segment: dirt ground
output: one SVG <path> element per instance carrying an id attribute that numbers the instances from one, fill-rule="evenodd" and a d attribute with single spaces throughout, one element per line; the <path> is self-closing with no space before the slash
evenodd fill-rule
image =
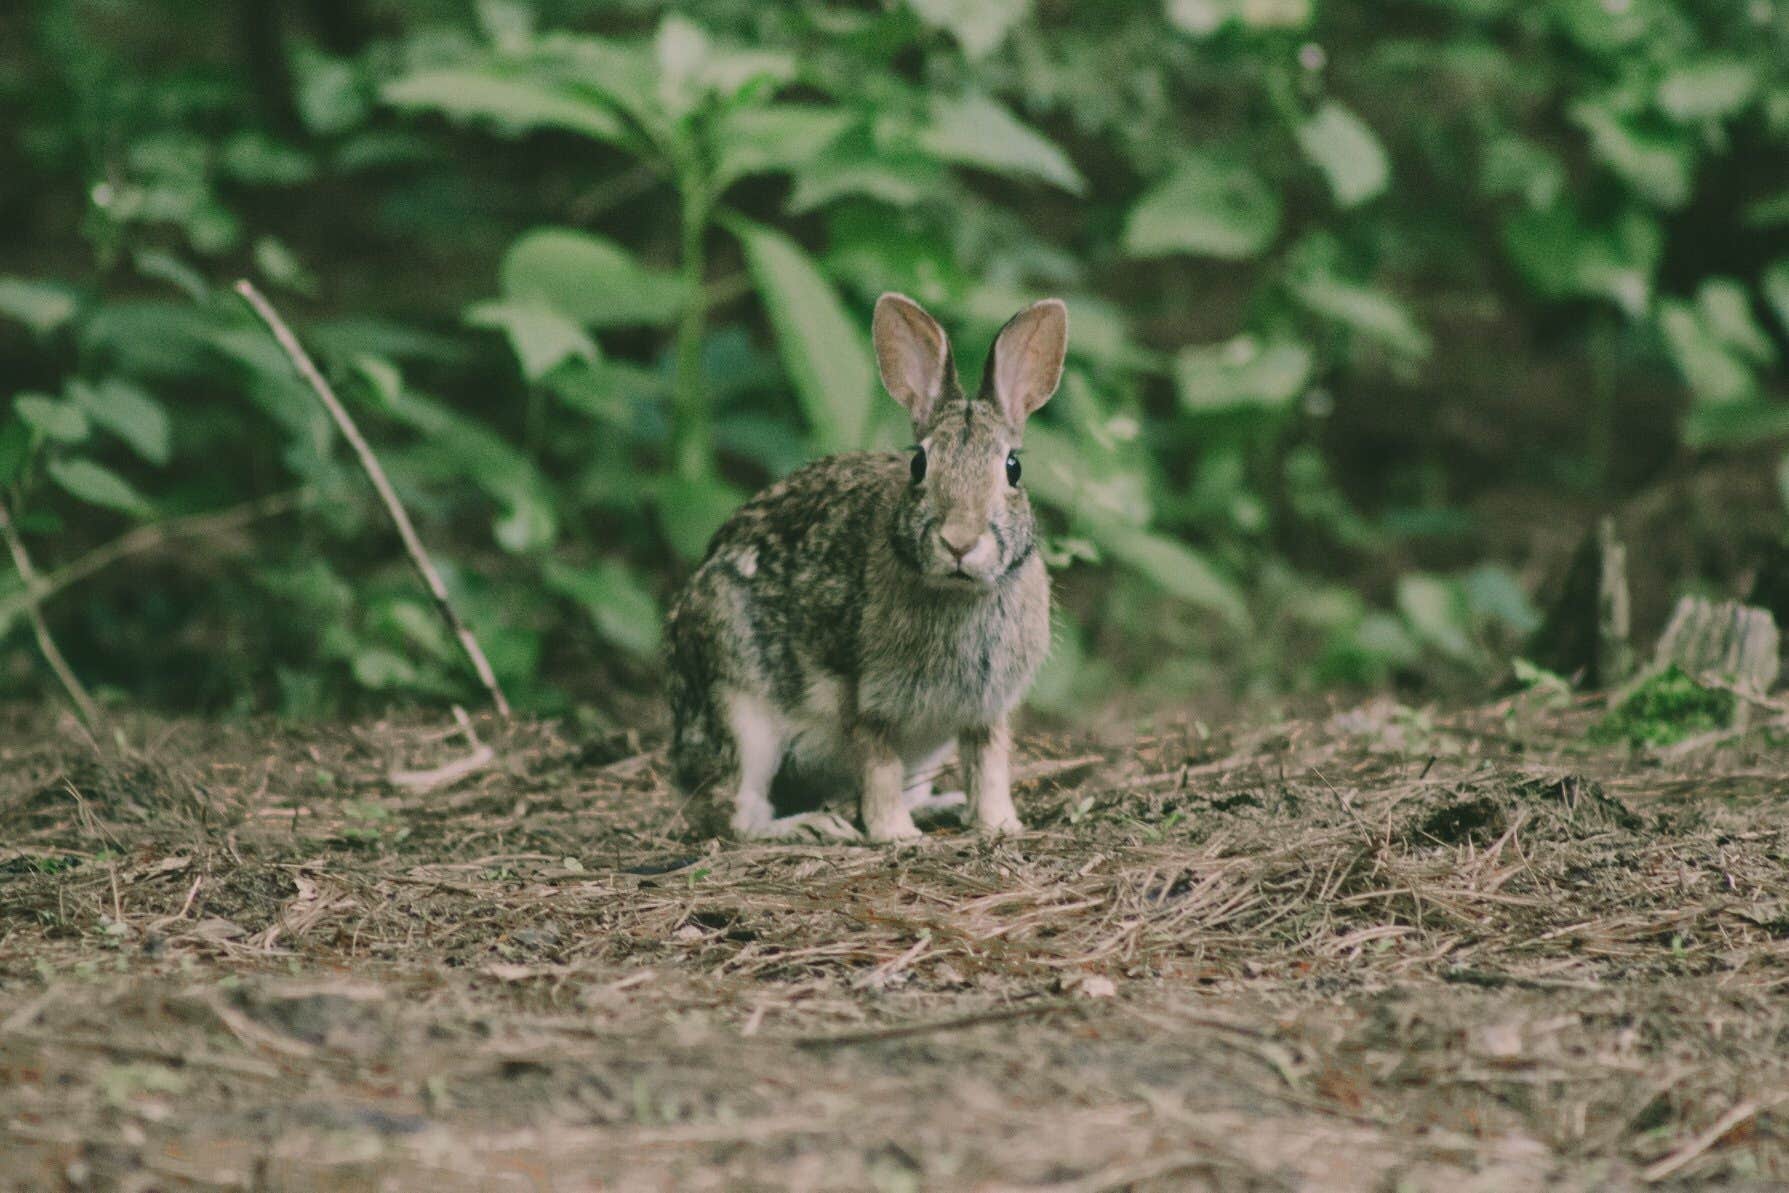
<path id="1" fill-rule="evenodd" d="M 495 762 L 432 792 L 392 773 L 453 765 L 468 741 L 421 719 L 316 729 L 129 720 L 103 745 L 46 712 L 0 714 L 0 1187 L 343 1189 L 1309 1189 L 1376 1190 L 1789 1186 L 1789 833 L 1780 810 L 1789 768 L 1756 737 L 1663 760 L 1583 745 L 1586 710 L 1499 706 L 1446 715 L 1377 704 L 1309 721 L 1217 730 L 1174 726 L 1118 747 L 1050 738 L 1025 742 L 1018 805 L 1035 831 L 999 844 L 941 827 L 915 848 L 715 845 L 690 835 L 649 740 L 579 737 L 560 725 L 479 723 Z"/>

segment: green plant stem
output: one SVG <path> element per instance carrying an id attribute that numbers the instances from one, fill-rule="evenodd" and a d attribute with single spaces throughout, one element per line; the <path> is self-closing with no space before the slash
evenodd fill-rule
<path id="1" fill-rule="evenodd" d="M 713 472 L 712 432 L 701 377 L 701 349 L 707 313 L 705 242 L 711 211 L 703 186 L 687 182 L 682 188 L 682 272 L 685 284 L 685 305 L 676 333 L 672 412 L 671 445 L 673 472 L 680 478 L 699 481 Z"/>

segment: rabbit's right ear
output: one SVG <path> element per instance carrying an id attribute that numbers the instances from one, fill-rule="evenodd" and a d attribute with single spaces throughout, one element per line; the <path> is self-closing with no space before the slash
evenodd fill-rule
<path id="1" fill-rule="evenodd" d="M 915 302 L 902 294 L 889 292 L 878 298 L 873 319 L 873 339 L 881 378 L 887 391 L 907 409 L 916 428 L 927 425 L 946 384 L 951 369 L 949 342 L 941 326 Z"/>

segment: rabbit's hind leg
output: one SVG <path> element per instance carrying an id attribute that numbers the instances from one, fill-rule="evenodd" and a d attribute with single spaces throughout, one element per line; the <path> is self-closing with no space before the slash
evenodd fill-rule
<path id="1" fill-rule="evenodd" d="M 859 831 L 837 814 L 823 811 L 776 817 L 771 798 L 771 787 L 789 744 L 792 731 L 786 719 L 761 696 L 735 694 L 725 702 L 727 727 L 733 739 L 736 766 L 733 791 L 734 806 L 730 826 L 737 839 L 748 840 L 816 839 L 821 840 L 860 840 Z"/>

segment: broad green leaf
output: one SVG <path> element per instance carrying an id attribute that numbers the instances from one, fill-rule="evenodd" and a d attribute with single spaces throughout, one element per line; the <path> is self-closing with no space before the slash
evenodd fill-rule
<path id="1" fill-rule="evenodd" d="M 1235 583 L 1220 573 L 1203 555 L 1170 538 L 1126 526 L 1101 524 L 1094 529 L 1094 539 L 1109 556 L 1148 577 L 1171 595 L 1218 614 L 1234 628 L 1245 628 L 1250 620 L 1240 592 Z"/>
<path id="2" fill-rule="evenodd" d="M 1694 308 L 1683 302 L 1672 300 L 1660 304 L 1659 327 L 1671 355 L 1685 381 L 1699 401 L 1712 404 L 1726 404 L 1744 401 L 1755 394 L 1755 377 L 1746 363 L 1725 346 Z"/>
<path id="3" fill-rule="evenodd" d="M 702 558 L 714 534 L 745 499 L 745 495 L 716 478 L 691 479 L 668 475 L 658 481 L 655 492 L 659 524 L 666 540 L 681 559 L 692 562 Z"/>
<path id="4" fill-rule="evenodd" d="M 583 607 L 604 639 L 638 656 L 650 656 L 658 649 L 661 627 L 661 613 L 651 593 L 632 570 L 615 561 L 604 560 L 590 567 L 574 567 L 556 560 L 547 560 L 543 566 L 543 578 L 548 588 Z"/>
<path id="5" fill-rule="evenodd" d="M 734 109 L 720 117 L 715 139 L 721 150 L 715 185 L 719 190 L 738 178 L 754 174 L 795 171 L 813 162 L 843 131 L 854 119 L 847 111 L 818 105 L 775 104 Z"/>
<path id="6" fill-rule="evenodd" d="M 554 128 L 581 134 L 606 143 L 622 141 L 627 133 L 623 122 L 607 107 L 566 87 L 521 76 L 509 76 L 494 68 L 463 67 L 425 70 L 391 82 L 381 90 L 385 102 L 401 108 L 433 110 L 459 120 L 487 119 L 510 131 L 522 132 L 540 128 Z"/>
<path id="7" fill-rule="evenodd" d="M 1502 564 L 1483 563 L 1468 571 L 1459 581 L 1469 609 L 1477 616 L 1500 621 L 1517 634 L 1528 635 L 1539 628 L 1542 618 L 1526 591 L 1511 570 Z"/>
<path id="8" fill-rule="evenodd" d="M 910 207 L 944 190 L 945 170 L 935 159 L 917 154 L 851 153 L 828 152 L 804 164 L 795 173 L 795 183 L 786 206 L 791 215 L 805 214 L 844 196 L 861 195 L 897 207 Z"/>
<path id="9" fill-rule="evenodd" d="M 86 414 L 91 421 L 111 432 L 131 447 L 140 458 L 159 466 L 167 463 L 171 454 L 171 425 L 166 409 L 143 388 L 122 378 L 112 377 L 93 385 L 77 380 L 68 385 L 68 395 Z"/>
<path id="10" fill-rule="evenodd" d="M 125 480 L 103 466 L 84 457 L 52 459 L 47 466 L 48 475 L 60 487 L 74 497 L 91 504 L 141 518 L 147 518 L 154 513 L 150 503 Z"/>
<path id="11" fill-rule="evenodd" d="M 1758 75 L 1750 64 L 1738 59 L 1712 57 L 1681 64 L 1669 69 L 1658 85 L 1657 98 L 1660 109 L 1677 120 L 1685 122 L 1725 118 L 1744 108 L 1757 93 Z"/>
<path id="12" fill-rule="evenodd" d="M 1417 359 L 1427 357 L 1431 347 L 1430 340 L 1406 305 L 1383 290 L 1340 277 L 1327 271 L 1316 271 L 1292 283 L 1293 294 L 1311 311 L 1379 342 L 1394 352 Z"/>
<path id="13" fill-rule="evenodd" d="M 1652 297 L 1653 279 L 1661 254 L 1662 240 L 1656 220 L 1635 210 L 1611 227 L 1587 225 L 1567 201 L 1546 208 L 1519 210 L 1503 226 L 1503 244 L 1510 258 L 1527 282 L 1545 299 L 1593 296 L 1608 298 L 1632 318 L 1644 315 Z"/>
<path id="14" fill-rule="evenodd" d="M 74 317 L 78 305 L 73 292 L 58 284 L 18 278 L 0 277 L 0 315 L 23 323 L 39 335 L 45 335 L 57 329 Z"/>
<path id="15" fill-rule="evenodd" d="M 405 451 L 405 462 L 428 478 L 468 480 L 491 498 L 500 509 L 492 530 L 499 544 L 512 553 L 523 554 L 551 545 L 557 535 L 558 521 L 553 489 L 525 454 L 481 423 L 407 389 L 386 398 L 385 411 L 419 432 L 422 441 Z"/>
<path id="16" fill-rule="evenodd" d="M 920 146 L 942 160 L 1009 176 L 1040 179 L 1077 195 L 1085 193 L 1085 181 L 1064 152 L 993 99 L 979 93 L 933 101 L 929 125 L 918 136 Z"/>
<path id="17" fill-rule="evenodd" d="M 1301 344 L 1283 341 L 1265 344 L 1252 335 L 1242 335 L 1222 344 L 1184 347 L 1175 358 L 1174 371 L 1182 404 L 1193 411 L 1252 405 L 1274 408 L 1286 406 L 1304 393 L 1312 371 L 1311 352 Z"/>
<path id="18" fill-rule="evenodd" d="M 1312 18 L 1313 0 L 1166 0 L 1167 17 L 1175 27 L 1195 37 L 1209 37 L 1232 23 L 1255 29 L 1292 29 L 1305 27 Z"/>
<path id="19" fill-rule="evenodd" d="M 1417 638 L 1456 661 L 1469 662 L 1477 659 L 1478 651 L 1468 633 L 1469 615 L 1464 594 L 1458 585 L 1435 577 L 1411 574 L 1398 579 L 1396 594 L 1397 606 Z"/>
<path id="20" fill-rule="evenodd" d="M 1298 125 L 1297 139 L 1305 155 L 1324 172 L 1338 205 L 1345 208 L 1354 207 L 1383 193 L 1389 183 L 1390 169 L 1386 154 L 1374 131 L 1353 112 L 1335 101 L 1326 101 L 1311 118 Z"/>
<path id="21" fill-rule="evenodd" d="M 1775 314 L 1779 326 L 1785 334 L 1789 336 L 1789 258 L 1775 262 L 1765 270 L 1761 282 L 1761 288 L 1765 298 Z"/>
<path id="22" fill-rule="evenodd" d="M 470 325 L 501 330 L 507 335 L 525 378 L 531 382 L 538 381 L 568 359 L 596 360 L 598 348 L 579 324 L 542 302 L 530 301 L 505 302 L 493 301 L 476 304 L 466 310 L 465 319 Z"/>
<path id="23" fill-rule="evenodd" d="M 597 328 L 626 325 L 663 325 L 676 320 L 686 295 L 683 280 L 674 274 L 640 265 L 622 248 L 608 239 L 571 229 L 539 228 L 524 235 L 507 251 L 499 271 L 504 298 L 523 305 L 545 305 L 580 324 Z"/>
<path id="24" fill-rule="evenodd" d="M 1593 155 L 1651 204 L 1670 211 L 1681 207 L 1689 200 L 1693 185 L 1693 151 L 1683 138 L 1637 128 L 1600 103 L 1579 103 L 1571 109 L 1571 119 L 1589 134 Z"/>
<path id="25" fill-rule="evenodd" d="M 1750 296 L 1741 284 L 1731 278 L 1710 278 L 1702 283 L 1697 293 L 1697 308 L 1704 325 L 1721 344 L 1755 364 L 1770 364 L 1777 354 L 1768 334 L 1754 317 Z"/>
<path id="26" fill-rule="evenodd" d="M 14 410 L 23 421 L 45 440 L 65 444 L 76 444 L 84 441 L 89 435 L 88 420 L 79 407 L 72 403 L 37 393 L 23 393 L 14 398 Z"/>
<path id="27" fill-rule="evenodd" d="M 1015 26 L 1029 15 L 1033 0 L 907 0 L 909 7 L 929 26 L 944 30 L 960 45 L 968 59 L 980 59 L 996 49 Z"/>
<path id="28" fill-rule="evenodd" d="M 1153 257 L 1182 252 L 1225 259 L 1248 259 L 1261 253 L 1272 241 L 1278 229 L 1281 211 L 1279 198 L 1258 175 L 1245 164 L 1209 151 L 1194 151 L 1185 156 L 1171 177 L 1145 194 L 1128 215 L 1123 246 L 1132 257 Z"/>
<path id="29" fill-rule="evenodd" d="M 775 85 L 789 81 L 795 75 L 795 59 L 783 52 L 731 48 L 715 42 L 700 26 L 675 12 L 663 18 L 653 45 L 658 69 L 658 101 L 673 120 L 682 120 L 711 96 L 727 102 L 756 84 Z"/>
<path id="30" fill-rule="evenodd" d="M 748 267 L 769 315 L 784 366 L 794 384 L 813 433 L 816 446 L 827 453 L 861 447 L 877 382 L 865 336 L 813 260 L 793 240 L 767 227 L 738 219 L 730 225 L 744 247 Z"/>

